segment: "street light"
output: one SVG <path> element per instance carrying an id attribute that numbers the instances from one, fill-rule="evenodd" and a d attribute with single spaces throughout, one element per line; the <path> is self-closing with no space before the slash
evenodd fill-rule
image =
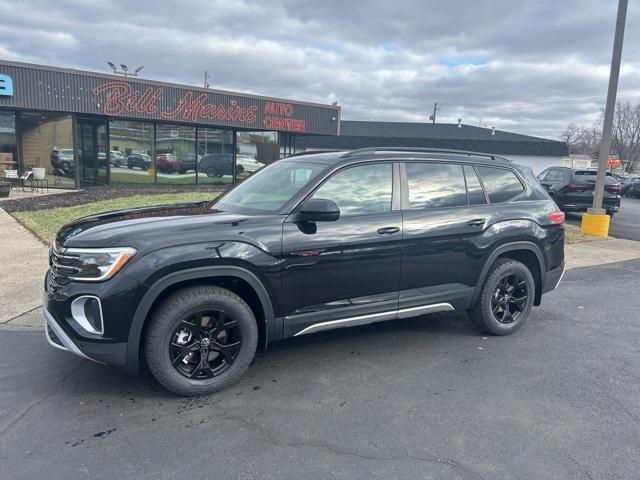
<path id="1" fill-rule="evenodd" d="M 124 64 L 120 64 L 120 71 L 118 71 L 118 67 L 113 63 L 109 61 L 105 62 L 108 64 L 113 71 L 114 74 L 122 75 L 126 77 L 130 76 L 137 77 L 139 73 L 144 67 L 145 66 L 141 66 L 136 69 L 133 73 L 129 72 L 128 67 Z"/>

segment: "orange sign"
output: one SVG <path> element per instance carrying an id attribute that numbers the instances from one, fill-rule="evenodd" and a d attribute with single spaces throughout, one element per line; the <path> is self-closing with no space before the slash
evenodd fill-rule
<path id="1" fill-rule="evenodd" d="M 608 159 L 608 165 L 611 166 L 620 166 L 621 163 L 619 159 L 615 159 L 612 158 Z"/>

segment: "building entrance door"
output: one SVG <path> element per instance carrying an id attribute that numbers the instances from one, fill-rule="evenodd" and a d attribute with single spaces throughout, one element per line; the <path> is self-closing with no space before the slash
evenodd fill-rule
<path id="1" fill-rule="evenodd" d="M 80 118 L 77 119 L 77 130 L 76 134 L 79 171 L 79 183 L 80 187 L 88 187 L 108 184 L 108 159 L 107 144 L 106 123 L 103 119 L 87 118 Z"/>

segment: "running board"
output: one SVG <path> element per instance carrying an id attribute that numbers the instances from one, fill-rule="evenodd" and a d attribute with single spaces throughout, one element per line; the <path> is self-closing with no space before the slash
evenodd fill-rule
<path id="1" fill-rule="evenodd" d="M 295 336 L 338 328 L 369 324 L 389 320 L 408 318 L 425 314 L 447 311 L 453 311 L 454 309 L 452 305 L 448 303 L 438 303 L 436 304 L 412 307 L 390 311 L 345 318 L 343 319 L 317 323 L 309 326 L 294 335 Z"/>

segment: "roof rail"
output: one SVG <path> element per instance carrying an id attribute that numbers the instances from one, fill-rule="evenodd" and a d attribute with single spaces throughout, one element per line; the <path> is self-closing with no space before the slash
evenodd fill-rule
<path id="1" fill-rule="evenodd" d="M 489 158 L 493 160 L 502 160 L 507 162 L 511 162 L 511 160 L 505 157 L 485 153 L 450 149 L 430 148 L 408 147 L 368 147 L 349 151 L 340 157 L 345 158 L 367 154 L 374 154 L 380 152 L 418 153 L 421 154 L 435 153 L 440 154 L 451 154 L 458 155 L 475 156 Z"/>
<path id="2" fill-rule="evenodd" d="M 326 149 L 328 150 L 316 150 L 300 152 L 295 153 L 283 158 L 288 158 L 297 157 L 301 156 L 314 154 L 329 153 L 338 153 L 341 151 L 345 151 L 343 150 L 330 150 Z"/>

